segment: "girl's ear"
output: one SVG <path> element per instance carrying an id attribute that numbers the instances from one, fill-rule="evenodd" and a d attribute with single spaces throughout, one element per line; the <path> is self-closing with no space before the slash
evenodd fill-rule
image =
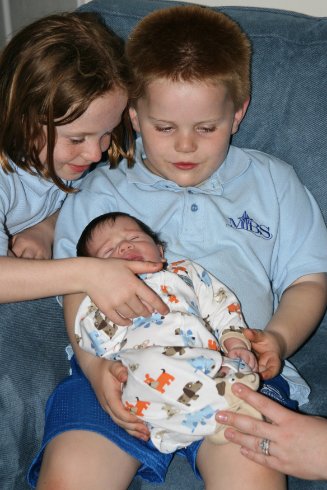
<path id="1" fill-rule="evenodd" d="M 137 112 L 135 108 L 134 107 L 130 107 L 129 109 L 129 113 L 130 119 L 132 123 L 132 125 L 134 130 L 139 133 L 140 132 L 140 128 L 138 118 Z"/>

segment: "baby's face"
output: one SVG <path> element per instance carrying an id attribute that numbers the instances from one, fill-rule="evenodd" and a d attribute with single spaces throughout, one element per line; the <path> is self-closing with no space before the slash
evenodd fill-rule
<path id="1" fill-rule="evenodd" d="M 126 217 L 118 217 L 114 222 L 112 221 L 101 224 L 94 230 L 91 241 L 88 244 L 88 251 L 91 256 L 102 258 L 118 258 L 128 260 L 133 260 L 161 262 L 163 255 L 162 247 L 156 244 L 150 236 L 142 230 L 136 222 L 132 218 Z"/>

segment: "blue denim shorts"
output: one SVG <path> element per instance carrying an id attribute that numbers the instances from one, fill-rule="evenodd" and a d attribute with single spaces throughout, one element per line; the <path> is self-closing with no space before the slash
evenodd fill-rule
<path id="1" fill-rule="evenodd" d="M 32 463 L 28 473 L 28 483 L 35 488 L 41 466 L 44 449 L 51 440 L 62 433 L 71 430 L 83 430 L 95 432 L 105 437 L 136 459 L 140 461 L 141 465 L 137 473 L 141 478 L 150 482 L 160 483 L 164 481 L 169 466 L 175 453 L 165 454 L 158 451 L 150 441 L 146 442 L 129 435 L 126 431 L 115 424 L 107 413 L 103 410 L 98 402 L 91 386 L 73 357 L 71 361 L 72 372 L 70 376 L 60 383 L 49 398 L 46 408 L 44 434 L 41 448 Z M 296 403 L 289 399 L 289 392 L 288 383 L 280 376 L 279 376 L 263 384 L 260 391 L 289 408 L 296 409 Z M 193 443 L 185 448 L 179 449 L 176 453 L 186 457 L 197 478 L 202 479 L 196 467 L 197 454 L 202 440 Z"/>

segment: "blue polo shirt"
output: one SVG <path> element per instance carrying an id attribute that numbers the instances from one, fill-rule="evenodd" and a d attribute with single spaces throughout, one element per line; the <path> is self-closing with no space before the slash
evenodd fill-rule
<path id="1" fill-rule="evenodd" d="M 42 221 L 60 208 L 65 198 L 66 193 L 62 191 L 52 182 L 46 180 L 38 175 L 33 175 L 21 169 L 11 162 L 14 172 L 6 174 L 0 166 L 0 256 L 7 256 L 9 235 L 13 235 Z"/>
<path id="2" fill-rule="evenodd" d="M 110 211 L 121 211 L 137 217 L 154 229 L 167 244 L 166 258 L 170 262 L 187 257 L 201 265 L 229 287 L 239 298 L 245 319 L 249 327 L 263 329 L 269 321 L 285 289 L 299 277 L 312 273 L 327 272 L 327 231 L 319 208 L 313 197 L 299 180 L 291 166 L 269 155 L 255 150 L 241 149 L 231 146 L 224 162 L 209 179 L 196 187 L 183 187 L 150 172 L 142 163 L 143 147 L 138 139 L 135 166 L 129 170 L 124 160 L 117 169 L 102 167 L 96 169 L 83 179 L 79 193 L 67 196 L 57 221 L 54 253 L 56 258 L 75 256 L 77 241 L 84 227 L 95 217 Z M 303 403 L 307 401 L 308 389 L 296 372 L 288 366 L 283 372 L 290 384 L 291 396 Z"/>

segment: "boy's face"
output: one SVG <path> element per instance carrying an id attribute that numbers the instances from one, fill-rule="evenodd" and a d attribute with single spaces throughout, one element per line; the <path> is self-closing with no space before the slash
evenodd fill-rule
<path id="1" fill-rule="evenodd" d="M 88 244 L 88 251 L 91 256 L 102 258 L 118 258 L 128 260 L 132 260 L 162 262 L 163 251 L 161 246 L 156 244 L 150 236 L 142 230 L 136 222 L 132 218 L 126 217 L 119 217 L 114 221 L 110 221 L 100 224 L 96 227 Z"/>
<path id="2" fill-rule="evenodd" d="M 235 111 L 234 106 L 225 86 L 221 84 L 177 81 L 176 82 L 165 79 L 157 79 L 148 85 L 145 96 L 138 100 L 135 108 L 129 109 L 134 129 L 141 133 L 147 158 L 144 163 L 151 172 L 164 178 L 175 182 L 182 187 L 199 185 L 210 177 L 213 173 L 223 162 L 228 151 L 231 135 L 235 133 L 245 113 L 248 101 L 241 110 Z"/>

